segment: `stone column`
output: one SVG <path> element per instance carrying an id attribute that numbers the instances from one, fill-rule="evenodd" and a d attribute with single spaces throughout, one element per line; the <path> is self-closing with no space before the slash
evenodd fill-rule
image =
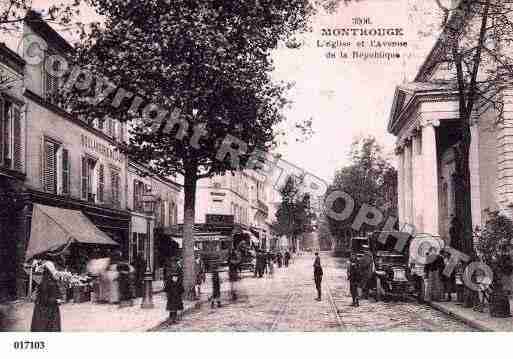
<path id="1" fill-rule="evenodd" d="M 412 198 L 412 223 L 415 227 L 416 232 L 420 233 L 423 232 L 423 223 L 422 208 L 424 200 L 422 188 L 423 170 L 423 166 L 421 153 L 422 149 L 422 137 L 420 131 L 416 131 L 412 140 L 412 159 L 413 163 L 412 168 L 413 193 Z"/>
<path id="2" fill-rule="evenodd" d="M 413 197 L 412 184 L 412 147 L 411 142 L 409 139 L 405 144 L 405 158 L 404 156 L 405 166 L 404 170 L 405 172 L 405 222 L 409 225 L 413 225 L 412 206 L 413 202 L 412 197 Z"/>
<path id="3" fill-rule="evenodd" d="M 423 193 L 423 212 L 424 232 L 434 235 L 439 235 L 439 199 L 438 176 L 438 158 L 436 136 L 436 131 L 435 127 L 439 124 L 431 122 L 425 124 L 422 128 L 422 137 L 423 187 L 422 189 Z"/>
<path id="4" fill-rule="evenodd" d="M 471 202 L 472 220 L 472 224 L 474 228 L 477 226 L 481 227 L 482 223 L 481 216 L 480 187 L 479 162 L 479 124 L 475 121 L 471 127 L 471 141 L 469 157 L 470 176 L 471 192 Z"/>
<path id="5" fill-rule="evenodd" d="M 405 222 L 404 196 L 404 152 L 403 148 L 398 147 L 396 151 L 398 158 L 398 218 L 400 226 Z"/>

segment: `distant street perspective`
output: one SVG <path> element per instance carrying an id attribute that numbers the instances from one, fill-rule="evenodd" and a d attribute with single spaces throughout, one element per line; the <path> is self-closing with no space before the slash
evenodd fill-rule
<path id="1" fill-rule="evenodd" d="M 314 254 L 308 253 L 294 259 L 288 268 L 283 267 L 276 270 L 273 277 L 254 278 L 252 273 L 244 273 L 240 286 L 241 297 L 239 301 L 233 302 L 229 300 L 223 303 L 221 307 L 212 309 L 208 304 L 203 304 L 201 308 L 184 317 L 182 321 L 175 325 L 163 325 L 156 329 L 160 331 L 297 331 L 305 332 L 334 331 L 472 331 L 473 329 L 440 312 L 425 305 L 419 305 L 414 301 L 397 301 L 377 302 L 373 299 L 361 301 L 360 307 L 356 308 L 352 307 L 347 278 L 347 260 L 332 257 L 329 252 L 321 254 L 324 276 L 322 286 L 322 300 L 317 302 L 312 267 Z"/>
<path id="2" fill-rule="evenodd" d="M 406 0 L 384 1 L 315 0 L 63 0 L 1 0 L 0 5 L 0 331 L 35 332 L 199 332 L 258 331 L 267 332 L 426 331 L 513 331 L 513 52 L 513 4 L 502 0 Z"/>

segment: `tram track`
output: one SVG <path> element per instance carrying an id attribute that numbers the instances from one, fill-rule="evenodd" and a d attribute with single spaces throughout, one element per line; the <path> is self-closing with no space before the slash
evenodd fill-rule
<path id="1" fill-rule="evenodd" d="M 334 300 L 330 286 L 327 282 L 325 285 L 326 291 L 328 295 L 328 299 L 331 307 L 337 320 L 339 326 L 339 330 L 344 330 L 347 328 L 346 327 L 341 318 L 339 314 L 338 308 Z"/>
<path id="2" fill-rule="evenodd" d="M 295 300 L 300 300 L 305 298 L 305 292 L 311 292 L 313 288 L 314 284 L 313 279 L 307 281 L 303 280 L 299 282 L 294 283 L 294 286 L 284 300 L 280 302 L 278 312 L 270 328 L 271 332 L 277 331 L 280 325 L 286 317 Z M 328 282 L 328 277 L 323 282 L 323 291 L 325 295 L 326 306 L 331 316 L 329 319 L 324 319 L 324 324 L 326 324 L 326 328 L 332 329 L 335 331 L 343 331 L 346 327 L 339 314 L 332 292 L 331 288 Z M 322 321 L 322 318 L 317 318 L 317 320 Z M 302 305 L 302 303 L 298 303 L 298 305 Z"/>
<path id="3" fill-rule="evenodd" d="M 270 328 L 271 333 L 272 332 L 276 331 L 281 319 L 283 318 L 292 300 L 297 294 L 295 291 L 291 291 L 293 292 L 289 293 L 284 301 L 284 303 L 280 303 L 280 309 L 277 315 Z"/>

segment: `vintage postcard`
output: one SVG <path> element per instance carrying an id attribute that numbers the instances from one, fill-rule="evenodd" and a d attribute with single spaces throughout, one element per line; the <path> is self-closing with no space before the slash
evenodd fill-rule
<path id="1" fill-rule="evenodd" d="M 511 302 L 513 293 L 513 78 L 511 43 L 513 39 L 513 4 L 499 0 L 2 0 L 0 7 L 0 330 L 26 335 L 9 343 L 16 352 L 45 350 L 46 340 L 31 340 L 33 332 L 129 332 L 296 332 L 438 332 L 513 331 Z"/>

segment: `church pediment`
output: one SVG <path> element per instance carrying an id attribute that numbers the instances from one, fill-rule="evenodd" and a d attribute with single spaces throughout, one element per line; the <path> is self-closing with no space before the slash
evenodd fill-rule
<path id="1" fill-rule="evenodd" d="M 414 110 L 415 108 L 422 100 L 427 101 L 434 101 L 440 98 L 447 98 L 454 94 L 456 90 L 455 84 L 451 82 L 413 82 L 400 85 L 396 87 L 388 125 L 388 131 L 396 136 L 401 127 L 404 117 L 408 117 L 408 113 Z"/>

